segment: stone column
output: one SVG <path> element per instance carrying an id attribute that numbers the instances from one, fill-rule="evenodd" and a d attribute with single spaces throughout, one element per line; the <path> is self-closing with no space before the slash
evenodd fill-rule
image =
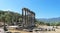
<path id="1" fill-rule="evenodd" d="M 23 16 L 24 13 L 22 8 L 22 25 L 24 28 L 24 24 L 23 20 L 24 14 Z"/>

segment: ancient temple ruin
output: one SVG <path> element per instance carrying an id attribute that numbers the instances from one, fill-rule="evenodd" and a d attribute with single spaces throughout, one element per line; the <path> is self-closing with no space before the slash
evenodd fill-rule
<path id="1" fill-rule="evenodd" d="M 23 24 L 22 24 L 24 28 L 30 28 L 28 27 L 33 28 L 31 27 L 35 26 L 35 22 L 34 24 L 35 20 L 35 13 L 30 10 L 27 8 L 22 8 L 22 20 Z"/>

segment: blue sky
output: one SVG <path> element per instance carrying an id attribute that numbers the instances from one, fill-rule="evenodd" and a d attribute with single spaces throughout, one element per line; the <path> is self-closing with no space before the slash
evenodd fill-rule
<path id="1" fill-rule="evenodd" d="M 60 17 L 59 13 L 60 15 L 60 0 L 0 0 L 0 10 L 12 10 L 10 11 L 21 13 L 21 9 L 24 7 L 28 8 L 34 12 L 36 13 L 36 18 L 51 18 Z"/>

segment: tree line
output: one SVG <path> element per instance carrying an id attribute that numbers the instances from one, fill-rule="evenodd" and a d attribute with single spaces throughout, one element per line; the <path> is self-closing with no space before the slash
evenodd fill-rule
<path id="1" fill-rule="evenodd" d="M 13 24 L 15 22 L 21 22 L 22 19 L 21 16 L 22 18 L 21 14 L 9 11 L 6 11 L 0 10 L 0 22 L 5 22 L 9 24 Z"/>
<path id="2" fill-rule="evenodd" d="M 35 23 L 35 24 L 42 25 L 53 26 L 60 26 L 60 22 L 50 22 L 52 23 L 48 22 L 45 22 L 36 20 Z"/>

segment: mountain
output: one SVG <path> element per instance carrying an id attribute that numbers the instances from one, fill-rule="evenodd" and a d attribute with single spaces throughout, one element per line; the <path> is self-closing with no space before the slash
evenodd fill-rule
<path id="1" fill-rule="evenodd" d="M 37 19 L 38 21 L 49 22 L 60 22 L 60 17 L 56 17 L 58 18 L 51 18 L 47 19 L 45 18 L 41 18 Z"/>

